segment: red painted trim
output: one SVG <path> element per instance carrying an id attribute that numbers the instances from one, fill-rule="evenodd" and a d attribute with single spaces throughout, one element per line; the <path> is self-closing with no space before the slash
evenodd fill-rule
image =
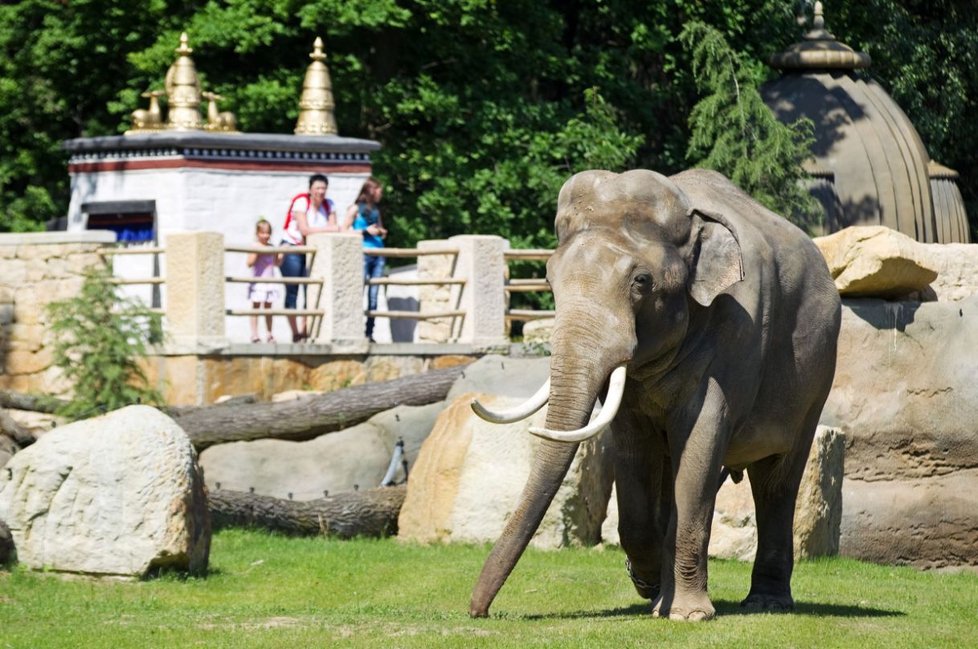
<path id="1" fill-rule="evenodd" d="M 68 174 L 83 173 L 130 171 L 161 169 L 194 168 L 235 171 L 286 172 L 307 172 L 313 170 L 320 170 L 330 173 L 371 173 L 371 164 L 337 164 L 326 161 L 292 162 L 257 162 L 224 160 L 216 161 L 176 159 L 164 160 L 124 160 L 80 163 L 68 164 Z"/>

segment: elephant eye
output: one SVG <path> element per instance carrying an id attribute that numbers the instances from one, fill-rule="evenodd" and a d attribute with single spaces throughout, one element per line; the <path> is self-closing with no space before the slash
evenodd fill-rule
<path id="1" fill-rule="evenodd" d="M 633 279 L 633 287 L 643 293 L 653 288 L 654 284 L 652 277 L 649 273 L 638 273 Z"/>

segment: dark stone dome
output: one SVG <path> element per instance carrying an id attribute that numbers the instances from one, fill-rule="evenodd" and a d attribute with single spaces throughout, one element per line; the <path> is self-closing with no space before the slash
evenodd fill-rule
<path id="1" fill-rule="evenodd" d="M 968 242 L 968 228 L 963 201 L 956 185 L 956 173 L 931 161 L 924 144 L 908 117 L 885 91 L 863 71 L 871 65 L 870 56 L 854 51 L 825 30 L 820 3 L 816 3 L 814 28 L 803 40 L 771 58 L 771 65 L 782 72 L 780 78 L 761 87 L 763 99 L 781 121 L 789 123 L 806 116 L 815 124 L 814 159 L 809 169 L 815 179 L 810 190 L 823 206 L 824 216 L 820 234 L 828 234 L 852 225 L 885 225 L 923 242 Z"/>

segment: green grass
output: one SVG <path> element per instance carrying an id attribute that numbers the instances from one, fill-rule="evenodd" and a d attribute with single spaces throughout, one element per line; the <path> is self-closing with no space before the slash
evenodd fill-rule
<path id="1" fill-rule="evenodd" d="M 474 620 L 467 617 L 468 595 L 489 548 L 468 546 L 419 547 L 390 540 L 339 541 L 287 538 L 253 531 L 224 530 L 213 537 L 210 575 L 199 580 L 172 574 L 142 582 L 106 582 L 66 580 L 17 568 L 0 574 L 0 647 L 31 648 L 248 647 L 300 649 L 306 647 L 621 647 L 843 647 L 847 648 L 978 647 L 978 575 L 940 574 L 833 559 L 798 564 L 793 584 L 797 610 L 790 614 L 743 614 L 738 605 L 749 584 L 750 564 L 728 561 L 710 562 L 710 589 L 719 617 L 709 623 L 680 623 L 652 618 L 625 576 L 621 551 L 585 549 L 527 553 L 493 605 L 491 619 Z"/>

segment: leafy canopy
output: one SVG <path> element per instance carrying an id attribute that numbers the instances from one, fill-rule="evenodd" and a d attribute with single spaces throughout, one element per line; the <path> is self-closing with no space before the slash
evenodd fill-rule
<path id="1" fill-rule="evenodd" d="M 384 148 L 374 157 L 375 173 L 383 179 L 392 245 L 412 245 L 416 240 L 477 232 L 512 237 L 514 245 L 548 245 L 558 180 L 586 166 L 645 167 L 671 175 L 694 162 L 721 166 L 765 200 L 788 200 L 786 211 L 805 213 L 780 188 L 791 186 L 790 150 L 801 141 L 804 127 L 796 124 L 791 137 L 758 121 L 760 105 L 742 93 L 739 104 L 751 118 L 745 123 L 732 111 L 735 79 L 742 91 L 775 74 L 760 63 L 801 36 L 794 10 L 810 3 L 779 0 L 611 0 L 562 3 L 516 0 L 146 0 L 137 7 L 124 0 L 25 0 L 0 6 L 0 231 L 32 229 L 66 212 L 69 192 L 63 139 L 122 133 L 144 90 L 159 89 L 181 32 L 188 31 L 203 86 L 227 97 L 221 108 L 236 111 L 243 131 L 290 133 L 297 117 L 299 90 L 314 37 L 325 37 L 341 135 L 379 140 Z M 909 114 L 934 158 L 962 173 L 960 185 L 973 215 L 978 211 L 978 124 L 970 118 L 978 107 L 978 15 L 971 0 L 869 0 L 859 3 L 831 3 L 826 19 L 834 34 L 873 57 L 871 73 Z M 698 21 L 725 39 L 731 55 L 721 56 L 717 39 L 692 26 Z M 601 102 L 609 108 L 611 122 L 594 111 Z"/>

